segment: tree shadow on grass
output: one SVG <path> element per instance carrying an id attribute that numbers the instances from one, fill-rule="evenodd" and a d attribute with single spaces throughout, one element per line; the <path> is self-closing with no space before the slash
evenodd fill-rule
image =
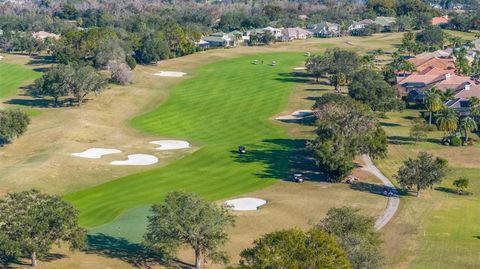
<path id="1" fill-rule="evenodd" d="M 415 139 L 411 138 L 412 137 L 398 136 L 388 136 L 388 141 L 390 144 L 401 145 L 411 145 L 415 144 Z M 426 138 L 428 139 L 423 139 L 418 141 L 418 142 L 422 142 L 439 143 L 439 141 L 438 139 L 430 138 Z"/>
<path id="2" fill-rule="evenodd" d="M 255 175 L 261 178 L 270 178 L 291 181 L 293 173 L 302 173 L 305 179 L 311 181 L 327 181 L 325 175 L 321 173 L 316 165 L 315 160 L 311 154 L 306 148 L 307 140 L 295 139 L 267 139 L 258 144 L 247 146 L 247 154 L 239 154 L 235 151 L 232 151 L 232 156 L 238 163 L 252 163 L 256 162 L 265 164 L 265 170 Z"/>
<path id="3" fill-rule="evenodd" d="M 313 81 L 312 80 L 312 75 L 308 74 L 309 73 L 297 72 L 290 72 L 288 73 L 278 73 L 279 77 L 275 78 L 275 80 L 286 82 L 305 83 Z"/>
<path id="4" fill-rule="evenodd" d="M 0 268 L 4 269 L 17 268 L 19 267 L 17 266 L 26 267 L 30 267 L 31 265 L 29 261 L 29 257 L 21 257 L 26 259 L 21 259 L 0 253 Z M 63 254 L 59 253 L 48 253 L 44 256 L 39 258 L 39 260 L 45 262 L 50 262 L 61 259 L 66 258 L 67 256 Z"/>
<path id="5" fill-rule="evenodd" d="M 142 267 L 149 268 L 149 264 L 158 263 L 164 265 L 166 264 L 165 257 L 160 253 L 152 251 L 140 244 L 131 242 L 124 238 L 113 237 L 102 233 L 87 236 L 88 246 L 86 252 L 90 254 L 97 254 L 111 258 L 115 258 L 137 267 Z"/>
<path id="6" fill-rule="evenodd" d="M 350 188 L 353 190 L 364 192 L 368 192 L 370 193 L 379 195 L 384 196 L 383 191 L 385 190 L 389 191 L 390 189 L 387 187 L 383 185 L 370 183 L 366 182 L 356 182 L 351 184 L 350 183 Z"/>
<path id="7" fill-rule="evenodd" d="M 467 191 L 459 192 L 456 190 L 451 188 L 443 187 L 439 186 L 441 187 L 435 187 L 434 189 L 437 191 L 443 192 L 445 193 L 454 194 L 460 197 L 463 196 L 468 196 L 472 194 L 472 193 Z"/>
<path id="8" fill-rule="evenodd" d="M 34 98 L 32 99 L 11 99 L 7 101 L 3 102 L 6 104 L 16 105 L 34 107 L 45 108 L 49 107 L 53 107 L 51 101 L 46 99 L 40 98 Z"/>
<path id="9" fill-rule="evenodd" d="M 55 61 L 54 57 L 50 55 L 39 55 L 37 56 L 33 56 L 31 60 L 28 63 L 28 65 L 38 65 L 53 64 Z"/>

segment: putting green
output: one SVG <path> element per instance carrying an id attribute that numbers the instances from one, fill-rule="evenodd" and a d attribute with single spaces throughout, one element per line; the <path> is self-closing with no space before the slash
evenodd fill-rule
<path id="1" fill-rule="evenodd" d="M 110 222 L 127 210 L 161 202 L 167 192 L 180 189 L 198 193 L 211 200 L 215 200 L 236 195 L 267 186 L 286 176 L 289 168 L 288 155 L 292 149 L 299 146 L 297 142 L 289 138 L 283 128 L 272 123 L 268 118 L 282 111 L 286 104 L 295 79 L 289 76 L 291 68 L 302 63 L 305 59 L 302 53 L 278 53 L 255 55 L 222 61 L 201 67 L 193 78 L 184 81 L 174 88 L 168 101 L 153 111 L 134 119 L 132 125 L 141 130 L 167 137 L 186 140 L 200 146 L 200 150 L 168 166 L 125 177 L 91 188 L 67 195 L 65 198 L 81 210 L 80 224 L 87 227 L 94 227 Z M 239 156 L 235 151 L 239 145 L 246 145 L 250 154 Z M 264 64 L 254 65 L 250 63 L 255 59 L 264 60 Z M 268 65 L 272 61 L 277 61 L 277 66 Z"/>
<path id="2" fill-rule="evenodd" d="M 17 90 L 24 82 L 28 80 L 32 80 L 40 76 L 40 73 L 34 71 L 23 67 L 19 65 L 2 62 L 0 60 L 0 98 L 8 97 L 14 95 L 17 91 Z"/>

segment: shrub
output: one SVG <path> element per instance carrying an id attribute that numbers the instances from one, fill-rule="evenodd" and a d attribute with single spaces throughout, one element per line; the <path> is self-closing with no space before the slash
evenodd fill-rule
<path id="1" fill-rule="evenodd" d="M 453 146 L 460 146 L 462 145 L 462 141 L 461 138 L 460 138 L 456 136 L 452 136 L 450 139 L 450 145 Z"/>

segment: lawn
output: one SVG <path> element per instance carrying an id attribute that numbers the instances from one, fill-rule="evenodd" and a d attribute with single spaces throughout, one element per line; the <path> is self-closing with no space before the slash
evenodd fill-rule
<path id="1" fill-rule="evenodd" d="M 42 74 L 29 69 L 25 68 L 20 65 L 15 64 L 7 63 L 0 61 L 0 99 L 14 95 L 17 91 L 19 87 L 23 85 L 26 81 L 30 81 L 40 76 Z"/>
<path id="2" fill-rule="evenodd" d="M 80 223 L 87 227 L 94 227 L 111 221 L 124 212 L 129 209 L 160 202 L 168 191 L 179 189 L 196 192 L 211 200 L 215 200 L 248 192 L 270 185 L 277 180 L 286 178 L 289 167 L 287 157 L 291 150 L 304 146 L 297 141 L 289 138 L 282 127 L 271 123 L 268 118 L 282 111 L 286 104 L 294 82 L 298 82 L 299 78 L 293 78 L 289 76 L 291 68 L 303 62 L 304 56 L 300 53 L 278 53 L 274 54 L 262 54 L 222 61 L 201 67 L 193 78 L 184 81 L 174 88 L 167 102 L 153 111 L 134 119 L 131 125 L 145 132 L 175 138 L 185 139 L 202 147 L 198 151 L 166 167 L 128 176 L 88 189 L 70 194 L 65 197 L 81 210 Z M 245 145 L 251 154 L 244 156 L 238 156 L 235 150 L 240 145 Z M 263 59 L 265 64 L 254 65 L 249 63 L 256 59 Z M 278 62 L 277 67 L 267 64 L 274 60 Z"/>
<path id="3" fill-rule="evenodd" d="M 402 197 L 402 206 L 393 224 L 386 227 L 386 248 L 391 251 L 389 255 L 390 262 L 394 267 L 423 268 L 478 268 L 480 247 L 478 223 L 480 222 L 480 205 L 478 201 L 478 193 L 480 193 L 480 182 L 478 176 L 480 172 L 480 145 L 461 147 L 452 147 L 442 146 L 438 142 L 443 133 L 438 131 L 429 133 L 428 141 L 416 143 L 411 142 L 408 135 L 411 118 L 418 116 L 419 111 L 409 109 L 401 113 L 388 113 L 388 118 L 383 119 L 383 124 L 389 137 L 390 143 L 388 157 L 383 160 L 377 161 L 377 165 L 385 174 L 393 179 L 398 169 L 407 158 L 414 157 L 422 150 L 449 160 L 450 173 L 441 185 L 434 190 L 425 190 L 420 198 L 409 196 Z M 470 190 L 474 195 L 460 196 L 452 192 L 452 181 L 463 175 L 470 179 Z"/>

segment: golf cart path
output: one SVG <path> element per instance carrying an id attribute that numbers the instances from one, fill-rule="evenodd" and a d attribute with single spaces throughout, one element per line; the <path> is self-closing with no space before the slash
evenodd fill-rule
<path id="1" fill-rule="evenodd" d="M 389 196 L 387 206 L 385 209 L 383 215 L 378 218 L 375 224 L 375 229 L 378 230 L 382 229 L 392 218 L 395 214 L 399 206 L 400 202 L 399 197 L 395 196 Z M 392 189 L 396 190 L 395 186 L 392 183 L 374 164 L 371 158 L 367 155 L 362 155 L 363 160 L 365 163 L 363 169 L 367 171 L 374 175 L 382 181 L 383 185 Z"/>

